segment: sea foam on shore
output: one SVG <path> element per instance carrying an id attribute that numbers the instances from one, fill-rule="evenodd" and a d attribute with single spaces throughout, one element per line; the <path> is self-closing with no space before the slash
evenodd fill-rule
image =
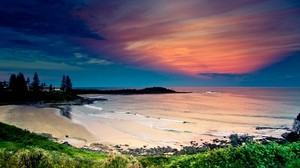
<path id="1" fill-rule="evenodd" d="M 254 135 L 258 137 L 269 136 L 279 137 L 286 129 L 270 129 L 260 130 L 255 127 L 270 127 L 285 128 L 290 126 L 297 111 L 300 111 L 300 107 L 294 104 L 300 97 L 289 97 L 290 93 L 296 92 L 300 93 L 299 89 L 289 90 L 252 88 L 252 89 L 247 88 L 243 89 L 239 88 L 214 88 L 213 90 L 200 88 L 194 89 L 194 93 L 184 94 L 142 95 L 103 95 L 108 101 L 96 103 L 85 107 L 81 106 L 73 106 L 72 109 L 74 114 L 80 115 L 81 124 L 97 136 L 100 141 L 104 141 L 115 144 L 130 144 L 135 146 L 134 141 L 138 141 L 137 145 L 148 145 L 153 146 L 162 145 L 177 146 L 189 144 L 191 140 L 199 141 L 200 139 L 205 140 L 211 140 L 217 137 L 227 137 L 231 134 L 237 133 Z M 101 133 L 100 129 L 108 134 Z"/>

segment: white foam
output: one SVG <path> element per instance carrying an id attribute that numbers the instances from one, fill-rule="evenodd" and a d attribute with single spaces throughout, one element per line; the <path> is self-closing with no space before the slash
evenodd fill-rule
<path id="1" fill-rule="evenodd" d="M 169 122 L 180 123 L 184 123 L 184 121 L 176 120 L 163 118 L 161 118 L 159 119 L 165 121 Z"/>
<path id="2" fill-rule="evenodd" d="M 91 96 L 87 98 L 93 99 L 96 99 L 103 98 L 103 96 Z"/>
<path id="3" fill-rule="evenodd" d="M 216 91 L 205 91 L 204 94 L 220 94 L 222 92 Z"/>
<path id="4" fill-rule="evenodd" d="M 98 107 L 89 105 L 84 105 L 85 107 L 98 110 L 100 111 L 104 109 L 102 107 Z"/>

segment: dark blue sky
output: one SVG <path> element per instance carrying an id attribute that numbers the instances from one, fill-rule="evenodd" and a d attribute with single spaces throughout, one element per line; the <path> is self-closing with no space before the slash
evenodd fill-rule
<path id="1" fill-rule="evenodd" d="M 34 72 L 38 72 L 41 80 L 49 84 L 59 85 L 63 74 L 70 75 L 75 87 L 130 87 L 163 86 L 169 87 L 180 86 L 275 86 L 300 87 L 300 0 L 232 0 L 224 1 L 193 0 L 189 1 L 171 0 L 134 0 L 130 1 L 122 0 L 111 1 L 107 0 L 13 0 L 0 0 L 0 80 L 8 80 L 10 74 L 22 72 L 31 79 Z"/>

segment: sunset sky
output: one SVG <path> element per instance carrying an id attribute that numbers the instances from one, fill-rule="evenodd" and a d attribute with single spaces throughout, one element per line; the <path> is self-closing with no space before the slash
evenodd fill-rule
<path id="1" fill-rule="evenodd" d="M 48 84 L 59 85 L 62 74 L 69 74 L 75 87 L 131 87 L 164 86 L 168 87 L 183 86 L 279 86 L 300 87 L 300 0 L 295 0 L 0 0 L 0 81 L 7 80 L 12 73 L 24 72 L 25 76 L 32 78 L 33 72 L 38 72 L 40 79 Z"/>

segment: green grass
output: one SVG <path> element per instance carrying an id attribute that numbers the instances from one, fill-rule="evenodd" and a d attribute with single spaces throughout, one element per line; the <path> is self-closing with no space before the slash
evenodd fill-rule
<path id="1" fill-rule="evenodd" d="M 91 168 L 95 167 L 106 168 L 125 168 L 129 167 L 136 168 L 144 167 L 157 168 L 163 167 L 172 168 L 195 168 L 208 167 L 249 168 L 277 168 L 286 167 L 295 168 L 300 167 L 300 142 L 293 143 L 289 143 L 285 145 L 279 145 L 275 143 L 271 143 L 267 145 L 253 143 L 242 146 L 211 150 L 197 154 L 190 155 L 170 156 L 156 156 L 134 157 L 126 155 L 108 155 L 85 151 L 54 142 L 44 137 L 0 122 L 0 167 L 7 168 L 16 167 L 20 168 L 47 167 L 79 167 L 84 167 Z"/>
<path id="2" fill-rule="evenodd" d="M 279 145 L 275 143 L 271 143 L 267 145 L 264 145 L 256 143 L 238 147 L 229 147 L 227 148 L 214 150 L 199 154 L 187 156 L 182 156 L 178 159 L 171 162 L 172 163 L 167 166 L 173 168 L 193 167 L 191 168 L 206 167 L 245 167 L 249 168 L 266 167 L 274 168 L 289 167 L 300 167 L 299 163 L 300 161 L 300 142 L 296 143 L 292 143 L 287 145 Z"/>

